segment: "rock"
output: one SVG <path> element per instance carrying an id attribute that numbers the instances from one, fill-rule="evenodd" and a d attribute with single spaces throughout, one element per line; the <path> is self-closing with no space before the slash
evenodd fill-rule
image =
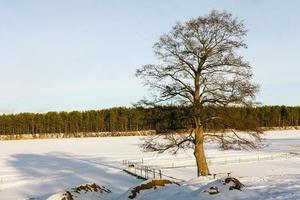
<path id="1" fill-rule="evenodd" d="M 231 187 L 230 185 L 229 190 L 235 190 L 233 189 L 237 190 L 241 190 L 244 186 L 238 179 L 231 177 L 227 177 L 224 181 L 223 185 L 224 184 L 231 184 Z"/>
<path id="2" fill-rule="evenodd" d="M 212 182 L 204 186 L 201 193 L 205 193 L 209 195 L 217 195 L 217 194 L 221 195 L 230 196 L 231 191 L 235 190 L 241 193 L 242 195 L 242 188 L 245 186 L 237 179 L 232 177 L 228 177 L 226 178 L 222 178 Z M 233 192 L 236 194 L 237 194 L 237 192 Z"/>
<path id="3" fill-rule="evenodd" d="M 209 190 L 208 190 L 203 191 L 211 195 L 218 194 L 219 192 L 218 187 L 210 187 Z"/>

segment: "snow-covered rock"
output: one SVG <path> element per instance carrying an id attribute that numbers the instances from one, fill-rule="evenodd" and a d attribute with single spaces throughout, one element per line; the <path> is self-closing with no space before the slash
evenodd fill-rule
<path id="1" fill-rule="evenodd" d="M 232 177 L 228 177 L 224 178 L 218 179 L 203 186 L 198 189 L 194 192 L 192 193 L 200 199 L 216 199 L 221 200 L 226 199 L 230 200 L 239 199 L 252 199 L 258 196 L 255 192 L 248 190 L 238 179 Z"/>
<path id="2" fill-rule="evenodd" d="M 77 187 L 66 190 L 66 191 L 55 194 L 49 197 L 47 200 L 87 200 L 106 199 L 111 192 L 111 191 L 103 186 L 100 186 L 94 183 L 90 184 L 81 185 Z"/>
<path id="3" fill-rule="evenodd" d="M 144 199 L 147 197 L 145 196 L 150 196 L 162 190 L 165 191 L 164 189 L 167 187 L 172 187 L 178 188 L 179 184 L 169 180 L 163 179 L 159 179 L 161 180 L 148 180 L 130 189 L 118 198 L 117 197 L 118 200 L 135 199 Z"/>
<path id="4" fill-rule="evenodd" d="M 197 179 L 193 179 L 191 182 L 187 182 L 180 184 L 167 180 L 155 180 L 147 181 L 137 186 L 130 189 L 116 200 L 124 200 L 128 199 L 143 200 L 184 200 L 182 199 L 191 200 L 229 200 L 252 199 L 258 196 L 256 193 L 247 189 L 238 179 L 230 177 L 213 180 L 209 180 L 205 176 L 205 180 L 201 177 Z"/>

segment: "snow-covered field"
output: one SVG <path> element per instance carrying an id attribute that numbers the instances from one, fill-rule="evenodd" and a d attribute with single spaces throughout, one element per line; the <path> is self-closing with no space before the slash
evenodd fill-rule
<path id="1" fill-rule="evenodd" d="M 191 151 L 181 152 L 177 156 L 166 154 L 145 153 L 140 151 L 139 146 L 141 142 L 140 137 L 109 137 L 103 138 L 59 139 L 42 140 L 0 141 L 0 199 L 6 200 L 25 199 L 44 199 L 52 194 L 84 183 L 93 182 L 106 186 L 116 194 L 121 194 L 142 181 L 122 172 L 122 160 L 143 160 L 144 164 L 162 169 L 163 174 L 184 180 L 189 180 L 196 177 L 196 170 L 193 164 L 193 156 Z M 258 151 L 228 151 L 224 152 L 217 149 L 215 145 L 207 144 L 206 146 L 211 172 L 223 176 L 229 172 L 247 186 L 250 191 L 255 191 L 259 196 L 254 199 L 300 199 L 300 155 L 300 131 L 275 131 L 266 133 L 266 147 Z M 186 165 L 190 167 L 177 167 Z"/>

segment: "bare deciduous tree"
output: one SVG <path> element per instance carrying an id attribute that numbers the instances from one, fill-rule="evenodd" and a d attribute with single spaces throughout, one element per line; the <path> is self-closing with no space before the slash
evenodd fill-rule
<path id="1" fill-rule="evenodd" d="M 252 72 L 249 63 L 241 56 L 236 53 L 238 49 L 248 48 L 244 41 L 247 31 L 243 23 L 232 16 L 232 13 L 213 11 L 208 15 L 189 20 L 185 23 L 177 23 L 170 32 L 161 36 L 158 42 L 154 44 L 154 51 L 158 59 L 158 64 L 144 65 L 136 71 L 136 75 L 144 80 L 145 85 L 149 85 L 153 93 L 154 98 L 150 101 L 155 104 L 162 104 L 166 103 L 192 105 L 193 109 L 194 126 L 189 134 L 172 133 L 163 135 L 165 140 L 156 140 L 157 136 L 147 139 L 143 146 L 146 150 L 163 152 L 171 149 L 175 152 L 181 148 L 193 148 L 198 170 L 197 175 L 208 175 L 209 171 L 204 150 L 204 142 L 205 138 L 219 142 L 224 149 L 236 147 L 248 147 L 253 148 L 257 147 L 256 142 L 260 137 L 259 132 L 248 130 L 247 137 L 244 137 L 245 133 L 230 132 L 204 133 L 203 125 L 210 120 L 223 120 L 217 116 L 211 116 L 208 118 L 203 118 L 202 111 L 203 107 L 208 105 L 223 106 L 232 106 L 251 105 L 258 90 L 258 86 L 252 83 Z"/>

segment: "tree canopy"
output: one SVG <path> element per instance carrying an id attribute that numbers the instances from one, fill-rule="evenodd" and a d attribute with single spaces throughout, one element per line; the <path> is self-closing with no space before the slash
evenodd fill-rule
<path id="1" fill-rule="evenodd" d="M 163 152 L 165 150 L 192 147 L 197 162 L 198 176 L 209 174 L 204 151 L 204 139 L 208 137 L 213 140 L 219 143 L 224 147 L 229 148 L 236 146 L 248 148 L 255 148 L 260 140 L 260 133 L 253 123 L 253 129 L 247 130 L 247 137 L 232 131 L 232 134 L 211 134 L 204 133 L 204 129 L 205 123 L 214 120 L 227 122 L 227 118 L 223 118 L 219 115 L 213 116 L 203 115 L 203 106 L 227 106 L 238 105 L 251 106 L 255 100 L 255 96 L 258 90 L 258 85 L 252 82 L 252 69 L 248 62 L 238 53 L 238 50 L 248 47 L 244 41 L 247 31 L 243 23 L 226 11 L 221 12 L 213 10 L 210 14 L 191 19 L 184 23 L 178 22 L 170 31 L 159 38 L 158 42 L 154 44 L 154 50 L 158 63 L 145 65 L 137 69 L 136 75 L 144 80 L 144 83 L 152 89 L 153 93 L 152 104 L 159 104 L 172 103 L 180 105 L 191 105 L 193 108 L 193 114 L 194 126 L 189 135 L 181 135 L 174 138 L 172 135 L 164 136 L 164 142 L 150 138 L 143 147 L 147 150 Z"/>

